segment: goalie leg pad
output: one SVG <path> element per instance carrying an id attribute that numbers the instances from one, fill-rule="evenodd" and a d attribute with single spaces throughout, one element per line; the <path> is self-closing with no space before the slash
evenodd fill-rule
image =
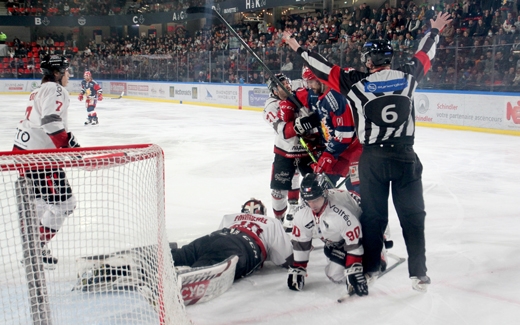
<path id="1" fill-rule="evenodd" d="M 78 279 L 73 290 L 88 292 L 108 292 L 126 290 L 141 292 L 148 292 L 147 296 L 153 297 L 152 301 L 158 298 L 157 289 L 152 286 L 153 280 L 149 280 L 157 276 L 157 269 L 152 261 L 157 260 L 157 252 L 158 250 L 156 245 L 151 245 L 113 253 L 108 255 L 101 255 L 81 257 L 76 260 L 77 274 Z M 147 287 L 149 290 L 142 291 L 142 287 Z"/>

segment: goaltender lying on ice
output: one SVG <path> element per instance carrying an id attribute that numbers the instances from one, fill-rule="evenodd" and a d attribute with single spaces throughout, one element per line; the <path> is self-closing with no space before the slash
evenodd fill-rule
<path id="1" fill-rule="evenodd" d="M 234 280 L 249 275 L 261 267 L 266 260 L 286 268 L 293 262 L 292 245 L 288 236 L 279 220 L 265 215 L 266 209 L 261 200 L 251 199 L 242 206 L 241 213 L 229 214 L 224 216 L 218 230 L 179 248 L 174 242 L 170 244 L 171 252 L 182 288 L 184 303 L 188 305 L 211 300 L 229 289 Z M 141 247 L 108 255 L 82 257 L 78 260 L 84 265 L 78 268 L 78 280 L 74 290 L 93 292 L 106 292 L 123 289 L 139 292 L 144 294 L 154 292 L 154 288 L 146 288 L 151 282 L 146 280 L 151 270 L 140 255 L 149 255 L 143 251 L 154 251 L 153 247 Z"/>

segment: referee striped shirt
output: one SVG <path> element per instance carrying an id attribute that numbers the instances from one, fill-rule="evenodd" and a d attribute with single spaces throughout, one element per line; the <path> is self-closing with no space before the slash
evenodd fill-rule
<path id="1" fill-rule="evenodd" d="M 347 97 L 351 105 L 360 142 L 364 145 L 385 144 L 413 144 L 415 128 L 415 114 L 413 96 L 418 83 L 428 71 L 431 65 L 431 60 L 435 57 L 436 44 L 438 40 L 438 29 L 432 29 L 422 39 L 416 53 L 408 63 L 396 69 L 385 69 L 371 73 L 367 73 L 353 70 L 348 71 L 330 63 L 320 55 L 299 48 L 298 52 L 315 75 L 325 84 Z"/>

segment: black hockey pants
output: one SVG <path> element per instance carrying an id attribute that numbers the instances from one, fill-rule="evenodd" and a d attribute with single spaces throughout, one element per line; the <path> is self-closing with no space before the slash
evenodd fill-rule
<path id="1" fill-rule="evenodd" d="M 256 269 L 261 266 L 262 262 L 261 250 L 252 238 L 243 233 L 235 232 L 231 232 L 230 229 L 225 228 L 214 232 L 209 235 L 203 236 L 180 248 L 171 250 L 175 266 L 188 266 L 193 267 L 210 266 L 219 263 L 236 254 L 239 258 L 236 268 L 235 275 L 235 279 L 243 277 L 251 273 Z"/>

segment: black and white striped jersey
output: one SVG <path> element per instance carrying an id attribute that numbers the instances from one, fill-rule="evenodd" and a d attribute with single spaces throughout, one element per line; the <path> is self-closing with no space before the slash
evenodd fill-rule
<path id="1" fill-rule="evenodd" d="M 383 69 L 373 73 L 367 73 L 353 70 L 349 71 L 329 62 L 319 54 L 310 52 L 300 48 L 298 52 L 310 68 L 319 79 L 333 89 L 341 93 L 348 98 L 353 112 L 357 131 L 360 142 L 364 145 L 383 144 L 413 144 L 415 128 L 415 114 L 413 97 L 417 84 L 428 71 L 435 54 L 438 30 L 433 28 L 421 41 L 417 51 L 412 59 L 406 64 L 396 69 Z"/>

